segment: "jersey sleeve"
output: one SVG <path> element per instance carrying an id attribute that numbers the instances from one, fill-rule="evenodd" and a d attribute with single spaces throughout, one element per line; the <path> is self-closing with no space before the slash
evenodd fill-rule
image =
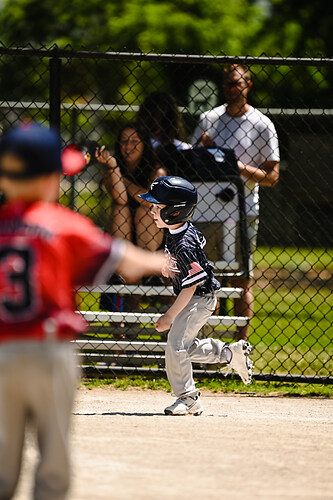
<path id="1" fill-rule="evenodd" d="M 104 233 L 93 224 L 90 220 L 85 217 L 75 214 L 73 221 L 75 225 L 72 230 L 67 236 L 67 244 L 71 266 L 73 286 L 99 284 L 105 283 L 115 271 L 119 262 L 124 254 L 125 250 L 125 244 L 122 240 L 116 239 Z"/>
<path id="2" fill-rule="evenodd" d="M 179 278 L 181 282 L 181 288 L 187 288 L 196 285 L 202 284 L 208 277 L 207 273 L 199 263 L 197 258 L 194 252 L 188 251 L 190 252 L 180 251 L 177 255 L 177 265 L 180 271 Z"/>

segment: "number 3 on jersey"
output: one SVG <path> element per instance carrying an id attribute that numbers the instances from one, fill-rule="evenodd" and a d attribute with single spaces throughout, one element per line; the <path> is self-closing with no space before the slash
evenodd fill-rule
<path id="1" fill-rule="evenodd" d="M 0 314 L 4 321 L 10 322 L 30 319 L 35 312 L 35 299 L 32 288 L 32 272 L 34 261 L 33 253 L 35 251 L 29 247 L 17 247 L 9 245 L 0 246 Z"/>

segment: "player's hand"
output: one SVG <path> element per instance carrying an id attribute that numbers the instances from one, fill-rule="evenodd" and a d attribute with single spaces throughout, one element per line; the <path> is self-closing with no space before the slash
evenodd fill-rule
<path id="1" fill-rule="evenodd" d="M 175 278 L 179 273 L 180 272 L 177 266 L 177 262 L 175 257 L 168 255 L 167 260 L 163 268 L 162 269 L 162 275 L 167 278 Z"/>
<path id="2" fill-rule="evenodd" d="M 240 173 L 243 177 L 251 179 L 251 174 L 248 170 L 247 165 L 242 162 L 243 161 L 238 160 L 237 163 Z"/>
<path id="3" fill-rule="evenodd" d="M 206 132 L 203 132 L 201 136 L 200 142 L 199 144 L 204 147 L 208 148 L 210 147 L 214 147 L 215 145 L 213 138 Z"/>
<path id="4" fill-rule="evenodd" d="M 98 162 L 104 164 L 108 166 L 108 168 L 114 168 L 118 165 L 115 159 L 105 147 L 104 145 L 100 148 L 96 148 L 95 155 L 96 158 Z"/>
<path id="5" fill-rule="evenodd" d="M 167 313 L 163 315 L 157 320 L 155 327 L 158 332 L 162 332 L 170 329 L 172 322 L 171 318 L 169 317 Z"/>
<path id="6" fill-rule="evenodd" d="M 169 278 L 169 269 L 168 262 L 165 262 L 165 263 L 162 269 L 162 275 L 167 278 Z"/>

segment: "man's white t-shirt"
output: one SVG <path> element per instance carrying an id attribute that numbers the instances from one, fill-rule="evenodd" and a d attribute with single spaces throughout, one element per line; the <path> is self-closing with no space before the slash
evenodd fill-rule
<path id="1" fill-rule="evenodd" d="M 202 132 L 207 132 L 208 135 L 212 137 L 217 147 L 233 149 L 237 158 L 245 164 L 254 166 L 260 168 L 263 163 L 267 161 L 280 161 L 277 133 L 274 125 L 270 119 L 258 110 L 252 107 L 243 115 L 239 117 L 232 117 L 227 114 L 225 104 L 204 113 L 200 117 L 200 121 L 194 133 L 192 140 L 193 145 L 197 144 L 200 140 Z M 248 216 L 258 216 L 259 212 L 259 185 L 253 181 L 243 177 L 244 182 L 246 211 Z"/>

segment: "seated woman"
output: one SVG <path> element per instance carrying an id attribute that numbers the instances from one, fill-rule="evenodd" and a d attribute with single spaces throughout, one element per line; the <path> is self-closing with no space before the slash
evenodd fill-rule
<path id="1" fill-rule="evenodd" d="M 112 199 L 112 208 L 107 230 L 112 235 L 135 242 L 140 247 L 155 251 L 161 246 L 163 238 L 163 231 L 157 228 L 149 212 L 149 204 L 136 195 L 146 191 L 156 177 L 167 175 L 166 170 L 157 163 L 157 159 L 149 141 L 144 136 L 135 123 L 128 123 L 120 132 L 115 144 L 115 153 L 113 158 L 104 146 L 96 151 L 96 159 L 106 167 L 103 177 L 103 183 Z M 125 302 L 125 310 L 133 310 L 138 304 L 138 298 L 128 296 Z M 106 308 L 105 300 L 102 296 L 101 307 Z"/>
<path id="2" fill-rule="evenodd" d="M 166 170 L 157 164 L 157 160 L 153 150 L 149 143 L 134 123 L 128 123 L 120 132 L 116 141 L 114 159 L 104 147 L 96 152 L 96 159 L 107 166 L 103 178 L 103 183 L 112 199 L 112 208 L 108 230 L 112 235 L 134 241 L 140 247 L 155 251 L 160 247 L 163 237 L 163 232 L 156 227 L 149 212 L 149 204 L 145 202 L 137 195 L 142 193 L 159 176 L 167 175 Z"/>

